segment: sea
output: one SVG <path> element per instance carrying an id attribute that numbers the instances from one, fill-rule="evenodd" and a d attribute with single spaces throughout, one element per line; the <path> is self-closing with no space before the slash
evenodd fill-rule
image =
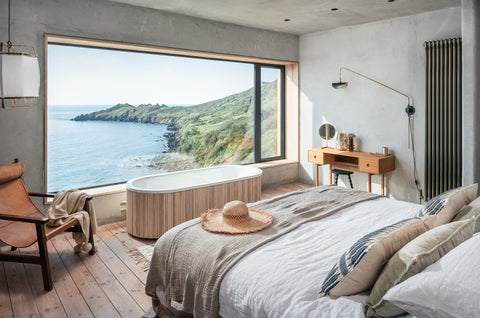
<path id="1" fill-rule="evenodd" d="M 166 151 L 167 147 L 164 135 L 167 130 L 167 124 L 151 124 L 124 122 L 102 121 L 72 121 L 75 116 L 108 108 L 114 105 L 90 105 L 74 106 L 48 105 L 47 136 L 47 191 L 52 192 L 74 188 L 79 189 L 97 186 L 121 183 L 140 176 L 165 172 L 165 171 L 149 168 L 149 161 L 156 155 Z"/>

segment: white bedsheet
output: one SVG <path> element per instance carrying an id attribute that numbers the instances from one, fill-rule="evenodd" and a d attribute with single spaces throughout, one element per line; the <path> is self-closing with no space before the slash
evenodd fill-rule
<path id="1" fill-rule="evenodd" d="M 250 317 L 260 318 L 297 317 L 364 317 L 364 308 L 368 294 L 361 294 L 332 300 L 328 298 L 316 298 L 325 277 L 343 252 L 362 236 L 372 231 L 400 220 L 415 216 L 421 206 L 416 204 L 383 198 L 362 202 L 323 219 L 305 224 L 281 237 L 257 249 L 238 262 L 225 276 L 220 286 L 220 315 L 225 318 Z"/>

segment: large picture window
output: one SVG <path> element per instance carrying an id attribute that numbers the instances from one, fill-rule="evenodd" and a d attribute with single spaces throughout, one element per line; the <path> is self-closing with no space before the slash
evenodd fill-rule
<path id="1" fill-rule="evenodd" d="M 283 66 L 240 61 L 155 53 L 151 52 L 72 45 L 47 42 L 47 158 L 46 191 L 53 192 L 69 188 L 86 188 L 121 183 L 137 176 L 210 166 L 229 164 L 246 164 L 284 158 L 284 120 L 285 71 Z"/>

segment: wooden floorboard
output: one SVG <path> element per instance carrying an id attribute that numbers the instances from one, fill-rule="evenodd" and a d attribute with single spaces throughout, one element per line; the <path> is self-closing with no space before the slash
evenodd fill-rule
<path id="1" fill-rule="evenodd" d="M 65 265 L 62 261 L 57 251 L 51 241 L 55 240 L 62 237 L 61 235 L 48 242 L 48 247 L 54 288 L 66 312 L 68 317 L 94 317 L 86 301 L 79 290 Z M 43 289 L 43 285 L 32 286 L 32 288 Z M 71 257 L 75 256 L 72 251 Z M 64 234 L 68 236 L 72 234 Z M 40 276 L 40 268 L 38 274 Z"/>
<path id="2" fill-rule="evenodd" d="M 47 293 L 43 288 L 35 288 L 35 286 L 43 286 L 42 274 L 40 276 L 40 266 L 36 264 L 24 264 L 27 274 L 37 306 L 39 312 L 41 317 L 48 317 L 61 318 L 68 317 L 58 296 L 55 289 Z M 21 249 L 21 252 L 25 254 L 33 254 L 38 255 L 38 251 L 35 245 L 27 248 Z"/>
<path id="3" fill-rule="evenodd" d="M 78 256 L 93 276 L 101 288 L 119 313 L 121 317 L 141 317 L 144 312 L 140 306 L 136 303 L 128 292 L 115 277 L 110 270 L 97 255 L 90 256 L 86 253 L 83 253 Z M 74 240 L 69 235 L 65 235 L 72 249 L 75 244 Z"/>
<path id="4" fill-rule="evenodd" d="M 98 230 L 97 236 L 103 239 L 98 242 L 98 251 L 97 253 L 108 268 L 109 268 L 116 278 L 124 287 L 139 306 L 145 311 L 152 305 L 149 297 L 145 295 L 144 287 L 145 285 L 138 277 L 138 272 L 143 270 L 138 266 L 134 272 L 118 257 L 118 254 L 122 254 L 123 251 L 118 251 L 117 254 L 113 252 L 112 248 L 106 243 L 108 242 L 113 245 L 116 245 L 116 238 L 112 237 L 109 231 L 104 226 Z M 137 266 L 136 265 L 132 257 L 127 261 L 133 263 L 133 266 Z"/>
<path id="5" fill-rule="evenodd" d="M 289 184 L 279 187 L 263 190 L 262 191 L 261 198 L 262 200 L 266 199 L 282 194 L 298 190 L 306 189 L 312 187 L 312 186 L 306 184 L 300 183 L 296 182 L 298 183 L 293 183 Z"/>
<path id="6" fill-rule="evenodd" d="M 144 285 L 146 281 L 147 273 L 143 270 L 138 270 L 139 267 L 137 262 L 131 254 L 132 252 L 132 248 L 130 248 L 120 239 L 113 233 L 109 230 L 107 226 L 103 226 L 101 230 L 99 230 L 97 235 L 111 248 L 112 253 L 116 255 L 117 258 L 121 260 L 126 267 L 131 270 L 134 274 L 140 281 Z M 133 248 L 139 247 L 141 245 L 138 245 Z M 153 240 L 151 244 L 152 244 L 156 241 Z M 128 236 L 128 232 L 124 234 Z"/>
<path id="7" fill-rule="evenodd" d="M 18 264 L 6 262 L 4 264 L 6 279 L 12 307 L 13 315 L 15 317 L 40 317 L 40 314 L 37 308 L 34 296 L 27 277 L 24 264 Z M 12 253 L 19 254 L 18 250 Z"/>
<path id="8" fill-rule="evenodd" d="M 10 299 L 10 295 L 8 289 L 7 282 L 5 274 L 4 263 L 0 261 L 0 318 L 9 318 L 13 317 L 13 312 Z"/>
<path id="9" fill-rule="evenodd" d="M 67 240 L 66 235 L 61 235 L 52 240 L 52 242 L 58 253 L 78 289 L 87 303 L 93 315 L 96 317 L 103 315 L 110 318 L 120 318 L 119 314 L 108 298 L 98 284 L 93 275 L 83 263 L 80 257 L 72 253 L 73 249 L 69 242 Z"/>
<path id="10" fill-rule="evenodd" d="M 61 318 L 68 317 L 140 317 L 151 305 L 151 301 L 144 291 L 147 273 L 132 254 L 139 246 L 154 244 L 156 240 L 148 240 L 132 237 L 126 232 L 125 221 L 117 223 L 101 226 L 95 238 L 98 252 L 92 256 L 87 253 L 74 254 L 73 249 L 75 243 L 70 233 L 58 236 L 51 240 L 48 245 L 54 288 L 51 292 L 44 292 L 40 265 L 0 262 L 0 318 L 47 317 Z M 294 183 L 280 187 L 262 191 L 262 200 L 281 194 L 310 187 L 301 183 Z M 28 248 L 20 249 L 13 253 L 38 254 L 37 246 L 35 245 Z M 0 247 L 2 252 L 10 251 L 8 247 Z M 166 314 L 159 318 L 171 317 Z"/>

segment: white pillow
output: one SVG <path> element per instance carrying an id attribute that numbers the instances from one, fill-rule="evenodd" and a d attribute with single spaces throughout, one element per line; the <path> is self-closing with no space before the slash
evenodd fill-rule
<path id="1" fill-rule="evenodd" d="M 413 315 L 420 317 L 480 317 L 480 307 L 479 303 L 480 297 L 480 234 L 476 234 L 470 239 L 456 247 L 435 263 L 429 266 L 422 272 L 393 287 L 385 294 L 384 298 Z"/>

